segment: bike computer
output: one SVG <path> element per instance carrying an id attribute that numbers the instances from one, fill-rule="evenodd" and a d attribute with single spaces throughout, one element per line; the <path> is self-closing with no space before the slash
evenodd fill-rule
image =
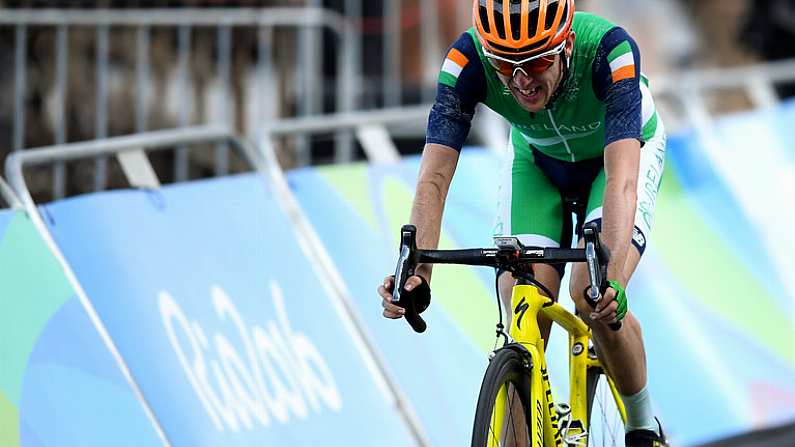
<path id="1" fill-rule="evenodd" d="M 524 247 L 517 237 L 511 236 L 494 236 L 493 240 L 496 246 L 501 250 L 520 251 L 524 249 Z"/>

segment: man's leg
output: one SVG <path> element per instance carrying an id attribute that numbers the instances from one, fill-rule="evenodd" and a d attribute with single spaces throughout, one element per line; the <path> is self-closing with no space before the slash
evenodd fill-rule
<path id="1" fill-rule="evenodd" d="M 563 209 L 560 193 L 543 171 L 536 165 L 534 155 L 526 142 L 512 146 L 511 158 L 507 160 L 501 175 L 501 183 L 498 193 L 498 210 L 493 235 L 517 236 L 525 246 L 544 247 L 559 247 L 561 234 L 563 230 Z M 539 264 L 534 267 L 535 277 L 555 295 L 552 299 L 557 299 L 560 286 L 561 275 L 552 266 Z M 499 291 L 506 310 L 511 304 L 511 289 L 515 282 L 510 273 L 503 273 L 499 279 Z M 542 335 L 546 339 L 550 331 L 551 322 L 539 317 L 539 323 Z M 512 131 L 511 138 L 512 142 L 517 142 Z M 570 238 L 564 242 L 568 246 Z"/>
<path id="2" fill-rule="evenodd" d="M 583 292 L 589 283 L 587 269 L 584 263 L 578 263 L 573 266 L 570 292 L 580 315 L 591 328 L 595 339 L 601 349 L 600 358 L 609 370 L 619 392 L 624 395 L 634 394 L 642 389 L 646 383 L 646 362 L 640 324 L 630 310 L 622 321 L 622 328 L 618 331 L 614 331 L 605 324 L 592 322 L 588 317 L 593 310 L 585 300 Z M 640 255 L 633 245 L 628 251 L 628 255 L 625 265 L 625 276 L 630 278 L 640 260 Z M 580 247 L 584 246 L 581 241 Z"/>
<path id="3" fill-rule="evenodd" d="M 587 269 L 583 263 L 574 265 L 570 291 L 581 317 L 591 326 L 599 357 L 612 377 L 628 411 L 627 430 L 644 429 L 655 431 L 659 430 L 652 414 L 647 388 L 647 369 L 645 352 L 640 324 L 630 310 L 622 321 L 622 328 L 618 331 L 614 331 L 602 323 L 590 321 L 591 306 L 585 301 L 583 293 L 588 284 Z M 640 252 L 632 245 L 625 263 L 625 275 L 629 278 L 634 272 L 640 259 Z"/>

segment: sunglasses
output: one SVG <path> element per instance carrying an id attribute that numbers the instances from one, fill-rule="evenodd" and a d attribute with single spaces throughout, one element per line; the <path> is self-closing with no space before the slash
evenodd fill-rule
<path id="1" fill-rule="evenodd" d="M 507 77 L 512 77 L 518 67 L 528 74 L 540 74 L 550 68 L 555 61 L 558 55 L 563 51 L 566 42 L 564 41 L 552 50 L 518 61 L 509 59 L 492 54 L 483 47 L 483 52 L 492 67 L 501 74 Z"/>

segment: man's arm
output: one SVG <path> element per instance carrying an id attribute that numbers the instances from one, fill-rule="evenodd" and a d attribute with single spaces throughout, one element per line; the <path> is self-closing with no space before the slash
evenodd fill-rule
<path id="1" fill-rule="evenodd" d="M 410 219 L 411 223 L 417 227 L 417 246 L 421 249 L 437 249 L 439 241 L 442 217 L 448 190 L 458 162 L 459 152 L 450 147 L 439 144 L 428 143 L 424 146 Z M 432 269 L 431 264 L 420 264 L 415 272 L 430 282 Z"/>
<path id="2" fill-rule="evenodd" d="M 440 73 L 436 100 L 430 111 L 425 146 L 423 151 L 410 220 L 417 228 L 417 247 L 424 249 L 434 249 L 438 246 L 443 211 L 449 187 L 458 162 L 459 152 L 469 132 L 476 104 L 486 99 L 486 79 L 473 39 L 466 31 L 449 49 Z M 388 318 L 401 318 L 405 313 L 404 309 L 391 303 L 395 277 L 389 274 L 378 287 L 378 293 L 382 299 L 383 315 Z M 421 285 L 419 275 L 430 283 L 432 266 L 420 264 L 417 268 L 414 276 L 407 279 L 404 289 L 410 291 Z"/>
<path id="3" fill-rule="evenodd" d="M 642 109 L 642 95 L 640 89 L 640 52 L 634 40 L 621 28 L 616 27 L 602 37 L 593 65 L 594 92 L 599 99 L 605 102 L 605 141 L 604 164 L 606 179 L 602 215 L 602 237 L 611 254 L 607 275 L 609 279 L 616 281 L 625 288 L 629 280 L 624 269 L 632 238 L 637 197 L 636 189 L 642 137 L 641 121 Z M 610 286 L 590 318 L 607 322 L 611 320 L 618 305 L 615 301 L 617 291 Z"/>
<path id="4" fill-rule="evenodd" d="M 624 266 L 628 250 L 631 242 L 637 198 L 637 186 L 640 155 L 640 142 L 636 139 L 624 139 L 613 142 L 606 147 L 604 155 L 606 182 L 603 205 L 602 229 L 602 239 L 610 251 L 611 260 L 608 266 L 608 278 L 618 281 L 622 286 L 626 286 L 628 280 L 625 276 Z"/>

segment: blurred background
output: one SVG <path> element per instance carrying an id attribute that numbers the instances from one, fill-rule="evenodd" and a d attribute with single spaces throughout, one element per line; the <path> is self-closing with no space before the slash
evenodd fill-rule
<path id="1" fill-rule="evenodd" d="M 423 413 L 431 392 L 420 387 L 408 366 L 454 338 L 411 342 L 420 357 L 383 355 L 395 337 L 414 337 L 405 326 L 384 331 L 373 304 L 375 286 L 394 261 L 397 227 L 406 219 L 428 113 L 446 48 L 471 24 L 471 2 L 464 0 L 80 1 L 0 1 L 0 159 L 48 146 L 45 161 L 31 162 L 6 191 L 10 208 L 44 215 L 32 223 L 66 273 L 64 301 L 78 300 L 105 344 L 123 373 L 112 380 L 133 384 L 132 403 L 146 397 L 145 413 L 132 404 L 130 417 L 156 433 L 139 441 L 199 445 L 162 414 L 171 412 L 151 402 L 153 365 L 120 361 L 134 355 L 136 331 L 115 314 L 122 308 L 99 263 L 132 283 L 150 257 L 133 258 L 123 250 L 125 233 L 112 218 L 134 223 L 141 215 L 121 213 L 107 192 L 238 177 L 254 171 L 270 178 L 264 197 L 279 196 L 285 225 L 295 229 L 301 247 L 323 242 L 326 262 L 319 267 L 301 257 L 307 276 L 318 275 L 329 295 L 337 296 L 356 330 L 346 335 L 358 340 L 388 397 L 383 405 L 407 423 L 405 432 L 391 433 L 397 445 L 457 445 L 468 436 L 470 408 L 454 398 L 455 389 L 435 401 L 466 408 L 442 433 L 433 428 L 445 412 Z M 671 367 L 698 370 L 691 375 L 661 378 L 654 384 L 659 407 L 671 423 L 675 445 L 795 446 L 791 424 L 795 416 L 795 292 L 791 283 L 795 238 L 788 232 L 795 186 L 793 131 L 795 84 L 795 0 L 578 0 L 577 9 L 602 15 L 627 29 L 640 45 L 643 67 L 670 137 L 668 164 L 657 213 L 676 217 L 659 218 L 659 251 L 648 256 L 648 273 L 639 275 L 637 291 L 661 298 L 645 310 L 652 321 L 660 314 L 677 315 L 671 296 L 689 288 L 694 296 L 680 297 L 686 310 L 694 299 L 708 322 L 691 322 L 703 332 L 682 330 L 674 348 L 663 336 L 680 320 L 660 320 L 648 329 L 659 350 L 655 367 L 663 377 Z M 497 174 L 477 173 L 477 166 L 494 166 L 507 149 L 507 125 L 485 108 L 478 111 L 468 143 L 475 183 L 461 186 L 448 220 L 450 246 L 488 245 Z M 2 355 L 16 355 L 19 371 L 0 382 L 0 421 L 15 426 L 10 445 L 32 445 L 30 440 L 64 435 L 40 428 L 49 425 L 45 410 L 30 410 L 40 425 L 24 423 L 23 382 L 38 335 L 31 335 L 29 351 L 8 338 Z M 467 332 L 468 320 L 441 305 L 440 318 L 473 340 L 470 355 L 481 361 L 491 339 L 491 319 L 478 333 Z M 131 161 L 69 144 L 94 140 L 95 148 L 167 146 L 172 150 L 147 153 L 144 161 Z M 214 238 L 221 222 L 182 248 L 188 259 L 172 258 L 172 265 L 190 261 Z M 272 432 L 299 445 L 313 434 L 296 427 Z M 485 364 L 473 361 L 465 367 L 468 386 L 477 386 Z M 371 250 L 372 272 L 356 272 L 362 250 Z M 80 210 L 69 198 L 103 201 L 101 208 Z M 253 264 L 279 259 L 265 243 Z M 719 265 L 698 277 L 682 265 Z M 473 280 L 488 294 L 489 275 L 476 274 Z M 36 306 L 7 314 L 7 337 L 13 315 L 31 315 Z M 399 391 L 414 386 L 426 395 L 401 397 Z M 485 223 L 465 229 L 455 222 L 475 218 Z M 20 269 L 19 252 L 12 251 L 6 261 Z M 223 129 L 222 136 L 197 138 L 209 129 Z M 273 310 L 242 312 L 251 321 Z M 74 445 L 96 445 L 73 432 Z M 26 295 L 31 283 L 21 283 L 13 296 Z M 5 179 L 12 180 L 17 164 L 7 163 Z M 231 441 L 219 435 L 207 443 L 226 446 Z M 177 238 L 173 229 L 163 229 L 163 240 Z M 750 313 L 744 301 L 764 302 Z M 371 242 L 355 248 L 355 234 Z M 84 228 L 110 232 L 101 239 Z M 347 221 L 334 213 L 358 212 Z M 125 292 L 138 304 L 137 289 Z M 392 179 L 402 185 L 399 191 L 390 190 Z M 721 353 L 738 339 L 736 351 Z M 655 270 L 671 281 L 654 280 Z M 150 134 L 177 128 L 176 134 Z M 266 219 L 265 229 L 279 225 Z"/>
<path id="2" fill-rule="evenodd" d="M 13 150 L 197 124 L 220 123 L 252 138 L 262 124 L 286 118 L 422 104 L 434 100 L 437 71 L 445 49 L 470 23 L 470 5 L 464 1 L 446 0 L 437 2 L 336 0 L 286 1 L 200 2 L 4 1 L 0 31 L 0 60 L 5 68 L 0 79 L 0 157 Z M 598 13 L 624 26 L 643 48 L 643 65 L 671 131 L 688 124 L 687 98 L 693 89 L 710 115 L 744 110 L 794 94 L 791 79 L 771 83 L 749 72 L 735 72 L 727 77 L 715 69 L 740 67 L 795 57 L 793 2 L 783 0 L 753 2 L 741 0 L 719 1 L 631 0 L 579 1 L 578 9 Z M 362 159 L 361 149 L 315 134 L 289 142 L 290 148 L 280 148 L 281 159 L 286 167 Z M 421 121 L 396 135 L 401 153 L 420 152 L 424 129 Z M 92 176 L 58 174 L 55 197 L 100 186 L 84 183 Z M 211 171 L 206 160 L 192 160 L 177 173 L 201 175 Z M 683 70 L 714 69 L 687 86 L 681 84 Z M 483 144 L 491 121 L 477 126 L 472 141 Z M 32 186 L 34 194 L 44 197 L 53 189 L 44 184 Z"/>

